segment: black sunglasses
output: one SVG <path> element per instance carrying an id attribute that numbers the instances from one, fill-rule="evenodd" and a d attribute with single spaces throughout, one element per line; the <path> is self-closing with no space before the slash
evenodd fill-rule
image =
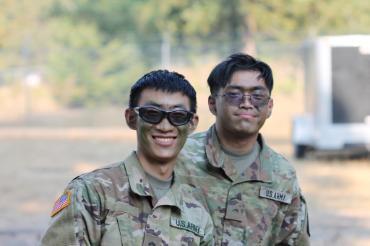
<path id="1" fill-rule="evenodd" d="M 157 124 L 159 123 L 166 117 L 171 124 L 175 126 L 179 126 L 187 124 L 193 117 L 193 113 L 186 110 L 181 109 L 177 109 L 168 111 L 162 110 L 152 106 L 144 106 L 142 107 L 135 107 L 134 109 L 135 111 L 140 117 L 142 119 L 146 122 L 153 124 Z"/>

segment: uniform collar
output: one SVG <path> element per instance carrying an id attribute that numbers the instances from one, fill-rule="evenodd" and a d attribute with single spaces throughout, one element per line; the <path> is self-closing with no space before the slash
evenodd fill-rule
<path id="1" fill-rule="evenodd" d="M 261 149 L 259 154 L 256 159 L 252 164 L 248 166 L 244 173 L 243 172 L 240 176 L 237 171 L 232 164 L 231 161 L 222 149 L 216 133 L 215 125 L 213 125 L 208 131 L 206 135 L 205 146 L 206 154 L 208 161 L 209 165 L 214 168 L 222 169 L 227 176 L 234 182 L 256 181 L 267 182 L 271 182 L 272 178 L 272 171 L 268 162 L 270 154 L 269 155 L 270 151 L 268 147 L 264 142 L 262 137 L 259 133 L 257 141 L 261 145 Z"/>
<path id="2" fill-rule="evenodd" d="M 185 205 L 182 197 L 183 195 L 181 191 L 181 186 L 182 184 L 178 182 L 178 179 L 174 173 L 174 182 L 169 191 L 156 203 L 155 207 L 162 206 L 173 206 L 177 208 L 182 211 L 184 210 L 184 205 Z"/>
<path id="3" fill-rule="evenodd" d="M 143 169 L 139 161 L 135 151 L 133 151 L 124 161 L 124 166 L 128 177 L 130 188 L 133 192 L 140 196 L 152 196 L 153 192 L 149 182 Z"/>
<path id="4" fill-rule="evenodd" d="M 126 171 L 128 177 L 130 188 L 134 193 L 140 196 L 144 196 L 151 197 L 154 201 L 154 193 L 147 177 L 144 170 L 141 165 L 135 151 L 133 151 L 124 161 L 124 167 Z M 174 182 L 170 189 L 160 200 L 155 202 L 155 207 L 164 205 L 169 206 L 175 206 L 181 210 L 183 206 L 183 201 L 180 194 L 177 190 L 180 184 L 174 172 Z"/>

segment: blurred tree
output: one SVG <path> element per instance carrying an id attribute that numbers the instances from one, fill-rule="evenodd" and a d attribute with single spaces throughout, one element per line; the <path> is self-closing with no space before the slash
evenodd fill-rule
<path id="1" fill-rule="evenodd" d="M 193 55 L 200 59 L 200 54 L 213 54 L 225 56 L 240 49 L 254 54 L 265 40 L 284 42 L 298 42 L 307 36 L 364 33 L 369 33 L 370 19 L 370 2 L 361 0 L 328 0 L 324 1 L 306 0 L 137 0 L 51 0 L 26 1 L 0 0 L 0 50 L 1 54 L 0 67 L 17 68 L 19 71 L 40 68 L 46 72 L 50 82 L 55 86 L 55 92 L 62 101 L 70 105 L 77 105 L 110 102 L 120 102 L 130 84 L 139 77 L 143 71 L 158 65 L 159 59 L 162 55 L 162 67 L 169 63 L 170 52 L 174 53 L 183 60 L 190 59 Z"/>
<path id="2" fill-rule="evenodd" d="M 161 50 L 160 45 L 169 41 L 173 47 L 190 46 L 227 54 L 239 50 L 245 50 L 253 54 L 256 50 L 256 42 L 263 40 L 276 40 L 284 42 L 299 41 L 308 35 L 337 34 L 353 32 L 367 32 L 367 27 L 370 23 L 369 11 L 370 5 L 369 1 L 355 0 L 350 2 L 342 0 L 335 1 L 331 0 L 324 1 L 304 0 L 199 0 L 105 0 L 101 1 L 89 0 L 56 1 L 54 14 L 60 14 L 68 16 L 76 21 L 86 21 L 95 23 L 105 39 L 118 38 L 137 43 L 144 54 L 148 57 L 147 62 L 151 65 L 156 62 Z"/>
<path id="3" fill-rule="evenodd" d="M 59 18 L 54 20 L 49 25 L 50 30 L 58 29 L 58 32 L 53 32 L 51 35 L 53 42 L 49 47 L 48 59 L 50 79 L 55 83 L 55 92 L 60 100 L 70 106 L 99 105 L 106 103 L 121 104 L 126 101 L 128 89 L 133 82 L 146 70 L 141 60 L 136 47 L 131 44 L 126 44 L 116 39 L 105 41 L 94 24 L 84 23 L 75 23 L 70 19 L 63 19 Z"/>
<path id="4" fill-rule="evenodd" d="M 15 67 L 21 67 L 25 70 L 30 66 L 39 63 L 41 56 L 39 49 L 45 41 L 44 37 L 42 33 L 45 15 L 44 14 L 47 7 L 51 0 L 41 0 L 36 2 L 24 1 L 0 0 L 0 51 L 2 54 L 2 58 L 0 61 L 0 68 L 8 66 Z"/>

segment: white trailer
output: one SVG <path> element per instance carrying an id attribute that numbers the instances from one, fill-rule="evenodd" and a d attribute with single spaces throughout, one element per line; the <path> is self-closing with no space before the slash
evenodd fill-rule
<path id="1" fill-rule="evenodd" d="M 292 139 L 295 151 L 295 157 L 302 158 L 308 149 L 330 151 L 344 151 L 349 152 L 361 149 L 370 152 L 370 35 L 349 35 L 347 36 L 332 36 L 322 37 L 305 42 L 303 46 L 305 77 L 305 114 L 293 118 Z"/>

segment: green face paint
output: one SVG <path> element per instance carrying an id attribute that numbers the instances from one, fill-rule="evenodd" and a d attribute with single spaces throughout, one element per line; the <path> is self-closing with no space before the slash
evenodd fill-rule
<path id="1" fill-rule="evenodd" d="M 143 150 L 144 151 L 145 149 L 145 152 L 150 152 L 150 142 L 147 136 L 151 133 L 150 132 L 151 124 L 144 122 L 142 119 L 138 118 L 138 122 L 137 135 L 138 144 Z"/>
<path id="2" fill-rule="evenodd" d="M 178 136 L 179 140 L 179 148 L 178 152 L 180 152 L 180 151 L 184 145 L 186 141 L 189 134 L 189 125 L 190 123 L 187 124 L 182 126 L 177 127 L 179 134 Z"/>
<path id="3" fill-rule="evenodd" d="M 162 135 L 157 133 L 155 129 L 155 125 L 150 124 L 145 122 L 139 118 L 137 124 L 137 134 L 138 148 L 142 155 L 146 157 L 146 159 L 150 160 L 154 162 L 159 162 L 164 163 L 172 159 L 175 159 L 185 143 L 189 132 L 189 123 L 178 127 L 171 126 L 176 134 L 170 135 L 177 136 L 167 141 L 171 143 L 166 146 L 162 146 L 160 141 L 157 140 L 156 137 Z"/>

